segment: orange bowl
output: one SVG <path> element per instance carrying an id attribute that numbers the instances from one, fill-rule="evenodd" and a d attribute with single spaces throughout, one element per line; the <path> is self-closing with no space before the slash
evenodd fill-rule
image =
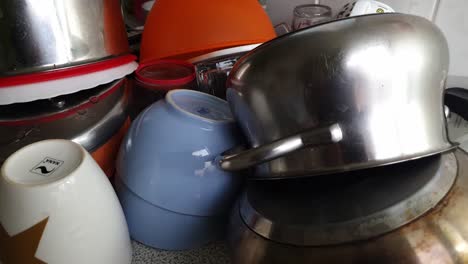
<path id="1" fill-rule="evenodd" d="M 115 170 L 115 166 L 118 152 L 120 147 L 120 143 L 121 143 L 127 131 L 130 126 L 130 119 L 128 118 L 123 125 L 116 134 L 112 136 L 109 140 L 97 149 L 91 153 L 92 156 L 101 168 L 109 178 L 113 177 Z"/>
<path id="2" fill-rule="evenodd" d="M 265 42 L 277 36 L 269 18 L 257 0 L 214 0 L 210 1 L 188 0 L 181 1 L 167 0 L 157 0 L 147 18 L 143 33 L 140 54 L 140 61 L 144 63 L 152 60 L 168 58 L 181 59 L 187 59 L 216 50 L 235 46 L 252 44 Z"/>

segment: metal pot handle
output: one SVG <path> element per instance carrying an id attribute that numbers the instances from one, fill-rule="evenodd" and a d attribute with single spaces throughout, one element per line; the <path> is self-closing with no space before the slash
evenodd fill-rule
<path id="1" fill-rule="evenodd" d="M 339 124 L 333 124 L 333 125 L 325 127 L 313 129 L 303 132 L 281 139 L 277 140 L 265 145 L 251 149 L 243 151 L 239 153 L 217 157 L 217 162 L 220 168 L 227 171 L 236 171 L 246 169 L 251 167 L 283 156 L 306 147 L 330 144 L 340 142 L 343 138 L 343 133 Z"/>

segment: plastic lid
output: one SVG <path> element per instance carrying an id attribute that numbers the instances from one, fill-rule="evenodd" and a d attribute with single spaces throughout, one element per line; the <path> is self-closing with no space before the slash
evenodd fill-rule
<path id="1" fill-rule="evenodd" d="M 196 78 L 194 66 L 190 63 L 184 61 L 174 60 L 160 60 L 144 64 L 139 67 L 136 72 L 136 78 L 140 81 L 144 83 L 149 85 L 162 86 L 162 88 L 169 86 L 176 86 L 185 85 L 193 81 Z"/>
<path id="2" fill-rule="evenodd" d="M 195 91 L 180 89 L 178 90 L 173 90 L 166 95 L 166 101 L 176 109 L 195 118 L 205 121 L 212 122 L 229 122 L 234 121 L 227 102 L 221 99 L 211 95 Z"/>

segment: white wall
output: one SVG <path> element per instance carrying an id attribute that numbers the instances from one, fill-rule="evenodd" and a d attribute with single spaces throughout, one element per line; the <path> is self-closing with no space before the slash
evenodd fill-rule
<path id="1" fill-rule="evenodd" d="M 429 19 L 431 19 L 435 9 L 437 0 L 382 0 L 380 1 L 394 8 L 398 12 L 408 13 L 423 16 Z M 295 6 L 302 4 L 311 4 L 315 2 L 312 0 L 267 0 L 267 10 L 274 24 L 278 24 L 282 22 L 286 22 L 290 23 L 292 20 L 292 13 Z M 339 9 L 347 3 L 354 1 L 342 0 L 320 0 L 320 3 L 331 7 L 335 14 L 336 14 Z M 451 0 L 454 1 L 467 1 L 465 0 Z M 440 0 L 445 1 L 447 0 Z"/>
<path id="2" fill-rule="evenodd" d="M 468 89 L 468 12 L 468 0 L 440 0 L 438 11 L 435 17 L 435 22 L 442 30 L 448 40 L 451 55 L 450 58 L 450 67 L 448 85 L 449 87 L 458 86 L 463 87 Z"/>
<path id="3" fill-rule="evenodd" d="M 312 4 L 315 2 L 312 0 L 267 0 L 267 11 L 274 25 L 281 24 L 279 23 L 285 22 L 289 24 L 291 23 L 293 10 L 295 6 L 303 4 Z M 349 1 L 343 0 L 323 0 L 319 3 L 330 6 L 335 14 L 337 10 L 338 10 L 345 4 Z"/>

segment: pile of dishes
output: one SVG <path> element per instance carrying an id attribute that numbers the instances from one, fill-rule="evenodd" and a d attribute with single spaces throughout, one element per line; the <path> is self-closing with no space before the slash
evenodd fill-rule
<path id="1" fill-rule="evenodd" d="M 444 97 L 457 114 L 464 115 L 468 92 L 455 89 L 444 91 L 448 62 L 448 45 L 440 30 L 425 18 L 395 13 L 350 17 L 305 28 L 274 39 L 274 29 L 256 0 L 216 1 L 205 7 L 196 1 L 157 0 L 143 30 L 142 65 L 137 70 L 136 57 L 128 54 L 128 45 L 118 1 L 58 1 L 39 4 L 32 0 L 22 0 L 0 7 L 11 22 L 1 25 L 5 32 L 16 32 L 0 40 L 4 59 L 0 63 L 0 188 L 0 261 L 5 264 L 20 263 L 107 263 L 130 264 L 132 256 L 130 238 L 152 247 L 168 250 L 192 249 L 225 237 L 226 226 L 234 263 L 280 263 L 341 262 L 346 255 L 353 262 L 385 258 L 415 263 L 413 256 L 426 259 L 449 241 L 462 241 L 468 234 L 461 207 L 467 203 L 468 169 L 468 155 L 454 150 L 457 146 L 447 138 Z M 411 246 L 412 242 L 422 243 L 420 232 L 430 234 L 427 246 Z M 191 38 L 199 25 L 211 25 L 196 39 Z M 136 69 L 135 80 L 131 81 L 125 77 Z M 115 174 L 115 192 L 108 179 Z M 37 10 L 47 12 L 47 16 L 36 15 Z M 26 23 L 16 23 L 26 16 Z M 133 108 L 130 124 L 129 107 Z"/>
<path id="2" fill-rule="evenodd" d="M 233 195 L 211 196 L 212 191 L 219 194 L 232 194 L 210 181 L 210 175 L 222 173 L 214 179 L 225 179 L 233 185 L 245 174 L 250 180 L 279 180 L 278 186 L 289 186 L 292 180 L 298 178 L 311 178 L 310 183 L 325 186 L 336 179 L 344 185 L 337 190 L 348 191 L 353 189 L 345 184 L 346 175 L 373 175 L 364 170 L 379 167 L 391 174 L 394 165 L 445 153 L 456 147 L 447 138 L 442 94 L 448 65 L 448 49 L 444 36 L 433 24 L 423 18 L 399 14 L 352 17 L 300 30 L 256 47 L 237 61 L 228 75 L 226 96 L 233 118 L 225 102 L 209 95 L 187 90 L 173 90 L 162 100 L 145 109 L 134 122 L 121 147 L 118 170 L 119 193 L 133 238 L 151 246 L 168 249 L 183 249 L 198 246 L 216 238 L 212 233 L 219 226 L 212 224 L 186 225 L 186 229 L 171 228 L 184 218 L 205 217 L 206 222 L 217 214 L 223 215 L 232 203 Z M 281 218 L 287 211 L 287 205 L 277 207 L 280 212 L 263 215 L 275 204 L 288 201 L 278 188 L 273 192 L 284 198 L 276 202 L 268 197 L 263 199 L 256 187 L 249 187 L 252 199 L 242 198 L 234 217 L 240 214 L 244 223 L 260 236 L 282 243 L 304 246 L 322 245 L 319 238 L 312 245 L 291 235 L 297 231 Z M 419 206 L 409 219 L 394 215 L 395 221 L 383 231 L 369 230 L 364 237 L 348 236 L 339 242 L 348 242 L 354 239 L 367 239 L 396 229 L 420 216 L 438 204 L 453 185 L 455 176 L 447 171 L 443 181 L 436 177 L 430 179 L 439 195 Z M 249 148 L 240 147 L 239 140 L 230 140 L 228 144 L 210 145 L 224 141 L 217 133 L 219 126 L 228 120 L 235 119 L 248 142 Z M 275 226 L 260 224 L 277 221 L 286 225 L 277 235 L 268 232 Z M 427 181 L 421 181 L 420 185 L 408 191 L 418 194 L 418 188 L 423 188 L 422 197 L 427 193 Z M 295 209 L 297 215 L 308 214 L 305 206 Z M 221 209 L 204 211 L 214 205 L 212 201 L 218 201 Z M 409 55 L 416 61 L 410 66 L 403 66 Z M 374 185 L 385 187 L 383 175 Z M 391 203 L 400 204 L 406 197 L 399 197 Z M 199 131 L 210 134 L 209 140 L 200 136 Z M 234 133 L 233 122 L 225 133 Z M 437 63 L 428 63 L 421 59 L 428 57 Z M 306 227 L 314 224 L 313 220 L 303 223 Z M 331 232 L 342 232 L 330 225 Z M 250 186 L 269 186 L 262 182 Z M 303 202 L 307 204 L 307 197 L 299 195 Z M 223 60 L 222 50 L 217 52 Z M 158 216 L 163 211 L 166 217 Z"/>
<path id="3" fill-rule="evenodd" d="M 441 201 L 454 184 L 455 175 L 450 171 L 444 172 L 443 180 L 424 170 L 424 165 L 415 165 L 409 160 L 440 160 L 438 155 L 449 151 L 456 146 L 447 138 L 442 94 L 448 65 L 448 50 L 445 38 L 433 24 L 423 18 L 399 14 L 384 14 L 348 18 L 300 30 L 256 47 L 245 56 L 239 49 L 221 50 L 192 59 L 198 69 L 204 67 L 204 71 L 210 72 L 210 62 L 216 72 L 218 63 L 234 66 L 224 73 L 228 72 L 225 94 L 233 116 L 247 140 L 249 148 L 240 147 L 239 141 L 213 147 L 199 137 L 197 123 L 204 121 L 203 131 L 217 132 L 212 125 L 218 121 L 205 116 L 230 116 L 225 102 L 225 111 L 208 95 L 186 90 L 173 90 L 162 100 L 143 111 L 134 123 L 121 147 L 118 172 L 119 192 L 132 236 L 137 240 L 155 247 L 169 249 L 183 249 L 198 246 L 216 238 L 199 235 L 195 230 L 211 235 L 202 225 L 189 225 L 184 229 L 167 228 L 185 217 L 211 217 L 220 212 L 225 213 L 232 203 L 233 195 L 215 198 L 219 201 L 230 201 L 221 205 L 224 210 L 205 212 L 200 209 L 212 204 L 210 192 L 200 185 L 200 180 L 207 181 L 206 186 L 213 186 L 204 174 L 209 171 L 227 175 L 230 182 L 244 174 L 251 180 L 277 180 L 278 184 L 272 192 L 283 198 L 275 202 L 270 196 L 262 198 L 261 190 L 270 183 L 252 183 L 234 211 L 233 221 L 237 223 L 239 214 L 247 227 L 261 237 L 279 243 L 303 246 L 320 246 L 371 238 L 396 229 L 427 212 Z M 410 197 L 394 195 L 395 200 L 381 202 L 397 206 L 411 199 L 417 204 L 410 217 L 399 216 L 397 210 L 393 214 L 394 220 L 383 229 L 368 227 L 360 237 L 340 231 L 343 226 L 326 226 L 328 231 L 337 233 L 337 239 L 315 231 L 312 237 L 295 237 L 294 220 L 284 219 L 289 203 L 307 204 L 309 198 L 300 194 L 297 199 L 287 198 L 300 189 L 290 182 L 298 178 L 311 178 L 307 184 L 325 186 L 335 181 L 342 183 L 336 191 L 351 192 L 353 187 L 346 184 L 346 177 L 371 178 L 373 174 L 390 174 L 413 165 L 421 168 L 419 173 L 408 169 L 409 174 L 432 176 L 406 192 L 415 195 Z M 235 253 L 248 246 L 237 243 L 251 243 L 251 239 L 239 240 L 238 225 L 231 226 Z M 375 191 L 379 186 L 390 192 L 398 192 L 401 188 L 388 189 L 384 182 L 391 176 L 383 176 L 373 182 Z M 170 221 L 149 221 L 145 223 L 138 219 L 164 219 L 155 213 L 162 211 L 175 217 Z M 420 205 L 418 195 L 426 197 L 428 190 L 439 194 Z M 292 207 L 298 216 L 309 216 L 306 206 Z M 307 228 L 315 223 L 313 217 L 298 232 L 309 232 Z M 388 213 L 385 206 L 375 211 L 369 211 L 369 215 Z M 356 225 L 364 224 L 365 218 L 353 219 L 351 215 L 347 221 L 356 221 Z M 427 161 L 436 167 L 454 157 L 448 155 L 441 163 Z M 409 55 L 415 60 L 413 65 L 403 66 Z M 282 195 L 280 186 L 290 186 L 290 190 Z M 184 237 L 186 243 L 165 238 Z M 437 63 L 427 63 L 422 58 L 430 57 Z M 212 133 L 211 144 L 221 139 Z M 379 167 L 383 171 L 366 171 Z M 192 120 L 179 121 L 183 116 Z M 219 228 L 211 223 L 212 231 Z M 269 233 L 277 225 L 278 231 Z M 283 229 L 276 221 L 285 225 Z"/>
<path id="4" fill-rule="evenodd" d="M 45 1 L 22 0 L 18 1 L 3 1 L 0 5 L 3 21 L 0 26 L 3 35 L 0 41 L 0 162 L 2 166 L 0 178 L 0 262 L 5 264 L 26 263 L 106 263 L 131 264 L 132 251 L 128 229 L 121 206 L 108 178 L 114 175 L 116 156 L 122 139 L 130 125 L 128 114 L 129 91 L 126 76 L 137 68 L 136 57 L 129 54 L 126 33 L 118 1 L 99 0 L 95 1 Z"/>
<path id="5" fill-rule="evenodd" d="M 185 249 L 199 246 L 223 236 L 230 210 L 245 179 L 237 174 L 223 171 L 217 167 L 215 158 L 227 149 L 240 145 L 242 139 L 225 101 L 209 95 L 180 89 L 196 89 L 195 68 L 190 63 L 166 59 L 180 54 L 184 59 L 231 46 L 256 44 L 275 37 L 271 22 L 256 1 L 249 0 L 244 3 L 251 15 L 244 18 L 241 27 L 231 24 L 230 31 L 222 24 L 213 31 L 205 31 L 210 38 L 200 37 L 194 46 L 158 57 L 143 56 L 143 63 L 137 74 L 137 85 L 148 90 L 139 97 L 129 89 L 134 84 L 125 78 L 137 68 L 136 57 L 130 54 L 119 1 L 79 1 L 73 0 L 38 3 L 31 0 L 22 0 L 0 5 L 7 22 L 0 26 L 7 36 L 1 40 L 0 91 L 0 132 L 2 136 L 0 158 L 2 165 L 0 184 L 0 261 L 5 264 L 38 262 L 57 263 L 131 263 L 131 250 L 128 226 L 134 239 L 155 247 L 170 249 Z M 163 98 L 167 92 L 175 89 L 162 100 L 144 110 L 131 127 L 128 112 L 132 98 L 148 98 L 152 102 Z M 116 185 L 123 209 L 105 176 L 113 177 L 116 157 L 121 147 Z M 152 15 L 148 32 L 154 31 L 155 19 L 168 19 L 160 14 Z M 145 40 L 150 51 L 163 50 L 151 43 L 155 38 Z M 166 10 L 169 1 L 159 1 L 155 10 Z M 172 35 L 156 34 L 163 38 L 186 34 L 169 30 Z M 260 22 L 256 31 L 244 25 Z M 237 3 L 233 2 L 220 5 L 232 9 Z M 212 9 L 220 9 L 219 4 L 214 4 Z M 119 144 L 127 132 L 125 143 Z M 177 68 L 183 73 L 173 75 Z M 186 5 L 200 6 L 195 2 Z M 22 237 L 31 243 L 21 242 Z M 175 41 L 184 45 L 191 43 Z M 219 35 L 220 30 L 227 34 Z"/>
<path id="6" fill-rule="evenodd" d="M 448 45 L 441 31 L 425 18 L 395 13 L 348 18 L 297 31 L 260 46 L 239 60 L 229 75 L 227 87 L 227 100 L 252 149 L 220 160 L 220 167 L 227 170 L 235 170 L 257 165 L 248 175 L 252 178 L 232 214 L 229 230 L 229 241 L 234 263 L 360 263 L 384 261 L 390 263 L 445 263 L 466 262 L 464 246 L 467 233 L 466 213 L 460 207 L 468 202 L 467 154 L 460 151 L 452 151 L 458 147 L 447 138 L 444 93 L 457 98 L 457 104 L 450 108 L 468 117 L 466 107 L 468 91 L 444 90 L 448 66 Z M 460 109 L 460 102 L 464 102 L 464 111 Z"/>
<path id="7" fill-rule="evenodd" d="M 129 54 L 128 45 L 119 3 L 115 1 L 69 1 L 40 3 L 28 0 L 22 0 L 0 7 L 6 15 L 1 26 L 7 36 L 1 39 L 2 57 L 0 64 L 0 133 L 2 137 L 0 144 L 0 163 L 16 150 L 31 143 L 46 139 L 58 138 L 69 139 L 81 144 L 93 154 L 108 176 L 113 176 L 116 153 L 121 140 L 129 124 L 127 116 L 128 94 L 126 76 L 137 68 L 136 57 Z M 48 14 L 37 15 L 38 9 Z"/>

